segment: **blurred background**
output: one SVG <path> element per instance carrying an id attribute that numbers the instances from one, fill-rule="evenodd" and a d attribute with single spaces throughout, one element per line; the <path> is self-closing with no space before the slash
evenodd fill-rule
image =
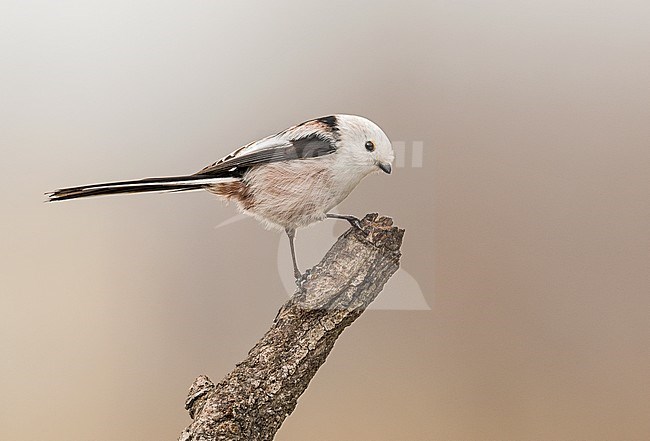
<path id="1" fill-rule="evenodd" d="M 236 210 L 203 193 L 124 196 L 44 205 L 44 191 L 96 182 L 194 172 L 245 143 L 313 117 L 335 113 L 361 114 L 377 122 L 402 150 L 402 163 L 391 176 L 370 176 L 338 209 L 358 216 L 375 210 L 392 217 L 406 231 L 400 280 L 391 282 L 378 301 L 393 300 L 365 314 L 346 331 L 275 439 L 280 440 L 648 440 L 650 431 L 650 2 L 640 1 L 466 1 L 397 2 L 51 1 L 1 0 L 0 5 L 0 207 L 0 439 L 98 441 L 175 439 L 190 420 L 182 405 L 191 382 L 200 373 L 220 381 L 266 331 L 287 295 L 284 280 L 292 274 L 285 236 L 236 217 Z M 339 222 L 298 233 L 298 251 L 302 268 L 313 265 L 347 225 Z"/>

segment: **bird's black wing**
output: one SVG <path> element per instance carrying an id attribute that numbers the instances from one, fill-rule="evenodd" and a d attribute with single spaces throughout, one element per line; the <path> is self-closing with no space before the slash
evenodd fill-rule
<path id="1" fill-rule="evenodd" d="M 249 167 L 276 162 L 313 158 L 332 154 L 337 150 L 333 140 L 313 134 L 297 139 L 288 141 L 279 139 L 277 143 L 273 143 L 272 139 L 264 140 L 270 145 L 247 152 L 245 147 L 219 161 L 199 171 L 197 175 L 221 177 L 239 175 L 243 174 Z"/>

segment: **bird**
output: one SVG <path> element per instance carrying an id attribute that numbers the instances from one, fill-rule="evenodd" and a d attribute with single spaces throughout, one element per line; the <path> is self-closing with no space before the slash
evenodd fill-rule
<path id="1" fill-rule="evenodd" d="M 329 218 L 346 220 L 354 227 L 361 228 L 360 220 L 356 216 L 336 214 L 329 212 L 346 198 L 364 177 L 376 172 L 391 174 L 394 155 L 391 141 L 377 124 L 361 116 L 344 114 L 335 114 L 309 120 L 243 146 L 194 174 L 103 183 L 58 189 L 46 194 L 48 202 L 106 195 L 151 192 L 180 192 L 198 190 L 206 190 L 226 200 L 235 202 L 240 211 L 258 220 L 268 229 L 284 230 L 289 240 L 294 276 L 298 282 L 302 276 L 297 263 L 295 245 L 296 230 Z"/>

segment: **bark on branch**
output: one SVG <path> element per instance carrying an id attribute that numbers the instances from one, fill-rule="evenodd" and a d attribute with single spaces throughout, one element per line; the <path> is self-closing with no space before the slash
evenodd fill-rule
<path id="1" fill-rule="evenodd" d="M 181 433 L 179 441 L 248 440 L 272 440 L 285 419 L 294 409 L 298 399 L 325 360 L 341 332 L 359 317 L 380 292 L 384 285 L 399 267 L 400 248 L 404 231 L 393 226 L 390 218 L 369 214 L 362 220 L 363 232 L 353 227 L 340 237 L 320 263 L 307 272 L 292 298 L 281 307 L 270 329 L 250 351 L 246 359 L 215 386 L 206 376 L 197 377 L 191 388 L 185 405 L 194 421 Z"/>

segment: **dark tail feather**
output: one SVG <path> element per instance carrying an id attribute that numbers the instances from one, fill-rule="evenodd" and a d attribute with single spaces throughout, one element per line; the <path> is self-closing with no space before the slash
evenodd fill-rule
<path id="1" fill-rule="evenodd" d="M 46 194 L 48 198 L 48 202 L 96 196 L 118 194 L 152 192 L 183 191 L 199 190 L 208 186 L 233 180 L 233 178 L 215 178 L 214 176 L 198 175 L 192 175 L 188 176 L 167 177 L 159 178 L 149 178 L 138 180 L 106 183 L 60 189 L 54 191 Z"/>

